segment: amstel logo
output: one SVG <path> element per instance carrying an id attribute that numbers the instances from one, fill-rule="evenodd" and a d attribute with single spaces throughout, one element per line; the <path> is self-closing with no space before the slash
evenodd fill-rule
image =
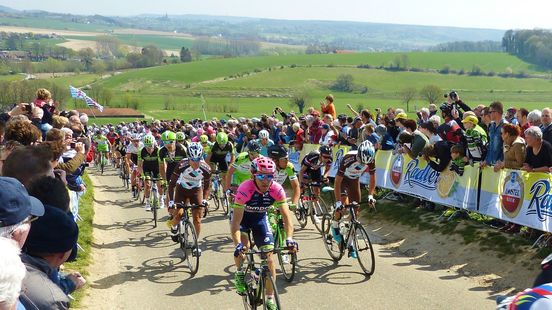
<path id="1" fill-rule="evenodd" d="M 523 186 L 523 182 L 519 173 L 520 172 L 512 171 L 504 180 L 503 190 L 501 196 L 501 206 L 503 211 L 508 217 L 513 218 L 517 216 L 520 211 L 523 200 L 524 189 Z"/>
<path id="2" fill-rule="evenodd" d="M 401 183 L 403 172 L 404 159 L 403 159 L 402 155 L 396 155 L 395 159 L 394 159 L 390 173 L 390 176 L 391 182 L 395 188 L 399 188 Z"/>

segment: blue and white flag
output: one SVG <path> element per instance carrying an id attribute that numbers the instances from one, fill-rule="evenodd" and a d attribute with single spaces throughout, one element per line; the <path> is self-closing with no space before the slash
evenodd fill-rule
<path id="1" fill-rule="evenodd" d="M 72 86 L 69 86 L 70 91 L 72 99 L 73 98 L 80 99 L 84 100 L 89 107 L 93 107 L 97 108 L 100 112 L 103 112 L 103 106 L 98 103 L 93 99 L 89 97 L 86 93 L 79 89 Z"/>

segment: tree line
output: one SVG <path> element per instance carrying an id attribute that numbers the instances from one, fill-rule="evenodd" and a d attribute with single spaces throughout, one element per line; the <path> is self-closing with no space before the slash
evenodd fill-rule
<path id="1" fill-rule="evenodd" d="M 510 30 L 506 31 L 502 40 L 502 45 L 507 53 L 514 55 L 528 62 L 547 68 L 552 68 L 552 32 L 548 30 L 538 29 L 532 30 Z"/>

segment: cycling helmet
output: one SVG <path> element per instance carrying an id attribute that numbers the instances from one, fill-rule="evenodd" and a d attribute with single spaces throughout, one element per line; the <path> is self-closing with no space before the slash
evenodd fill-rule
<path id="1" fill-rule="evenodd" d="M 261 130 L 258 134 L 259 138 L 262 139 L 269 139 L 269 134 L 267 130 Z"/>
<path id="2" fill-rule="evenodd" d="M 288 153 L 285 147 L 281 146 L 283 145 L 276 145 L 270 146 L 267 151 L 270 158 L 278 160 L 279 159 L 288 157 Z"/>
<path id="3" fill-rule="evenodd" d="M 227 134 L 223 132 L 219 132 L 216 136 L 216 142 L 217 142 L 219 146 L 225 146 L 228 142 L 228 136 Z"/>
<path id="4" fill-rule="evenodd" d="M 176 135 L 176 141 L 184 141 L 186 137 L 184 133 L 185 132 L 177 132 Z"/>
<path id="5" fill-rule="evenodd" d="M 375 151 L 374 147 L 370 141 L 366 140 L 358 147 L 357 156 L 357 160 L 363 164 L 369 164 L 374 162 L 375 155 Z"/>
<path id="6" fill-rule="evenodd" d="M 208 141 L 209 140 L 207 135 L 201 135 L 200 138 L 200 142 L 203 143 L 207 143 Z"/>
<path id="7" fill-rule="evenodd" d="M 144 146 L 147 147 L 152 147 L 155 143 L 155 138 L 151 135 L 146 135 L 143 139 Z"/>
<path id="8" fill-rule="evenodd" d="M 203 148 L 201 144 L 196 142 L 192 142 L 194 143 L 191 143 L 188 149 L 188 151 L 190 159 L 197 161 L 203 158 Z"/>
<path id="9" fill-rule="evenodd" d="M 320 154 L 325 155 L 330 155 L 330 156 L 332 155 L 332 151 L 330 147 L 325 145 L 323 145 L 319 147 L 319 150 Z"/>
<path id="10" fill-rule="evenodd" d="M 497 301 L 498 305 L 496 309 L 504 310 L 508 309 L 519 310 L 531 310 L 552 309 L 552 285 L 548 283 L 523 291 L 512 297 L 505 298 Z"/>
<path id="11" fill-rule="evenodd" d="M 166 142 L 175 141 L 176 139 L 176 134 L 173 132 L 168 130 L 162 133 L 164 134 L 161 135 L 161 139 L 164 143 Z"/>
<path id="12" fill-rule="evenodd" d="M 276 169 L 274 162 L 269 158 L 265 157 L 259 157 L 255 159 L 254 159 L 251 164 L 251 173 L 270 174 L 274 174 Z"/>
<path id="13" fill-rule="evenodd" d="M 250 152 L 259 153 L 261 150 L 261 146 L 257 141 L 253 140 L 249 142 L 247 146 L 248 152 Z"/>

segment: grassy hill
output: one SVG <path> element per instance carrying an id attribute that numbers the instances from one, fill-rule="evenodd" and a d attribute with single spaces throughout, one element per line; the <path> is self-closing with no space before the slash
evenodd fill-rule
<path id="1" fill-rule="evenodd" d="M 358 64 L 380 65 L 402 55 L 395 53 L 370 53 L 366 54 L 276 56 L 224 59 L 213 59 L 196 62 L 128 71 L 98 83 L 112 89 L 115 95 L 113 105 L 122 105 L 126 95 L 138 98 L 141 102 L 140 110 L 154 118 L 182 118 L 203 117 L 200 94 L 204 94 L 207 104 L 207 116 L 225 117 L 227 112 L 237 116 L 257 116 L 262 113 L 270 114 L 274 107 L 280 106 L 289 111 L 289 96 L 299 90 L 306 89 L 309 96 L 307 104 L 317 107 L 320 99 L 330 92 L 336 96 L 337 112 L 346 112 L 345 104 L 350 104 L 354 107 L 362 106 L 370 109 L 403 106 L 399 93 L 405 87 L 414 87 L 419 90 L 426 85 L 433 84 L 440 86 L 444 92 L 453 89 L 458 90 L 462 98 L 471 105 L 482 103 L 487 104 L 494 100 L 500 100 L 507 106 L 524 106 L 531 109 L 544 107 L 552 95 L 552 81 L 545 78 L 527 78 L 523 79 L 420 72 L 395 72 L 383 70 L 357 68 Z M 507 54 L 495 53 L 407 53 L 411 66 L 426 69 L 439 68 L 446 64 L 454 69 L 471 68 L 476 62 L 484 70 L 504 71 L 506 67 L 527 72 L 539 72 L 529 64 Z M 329 85 L 341 74 L 353 75 L 355 84 L 367 87 L 367 93 L 337 93 L 329 90 Z M 420 97 L 410 103 L 410 111 L 428 105 Z"/>

